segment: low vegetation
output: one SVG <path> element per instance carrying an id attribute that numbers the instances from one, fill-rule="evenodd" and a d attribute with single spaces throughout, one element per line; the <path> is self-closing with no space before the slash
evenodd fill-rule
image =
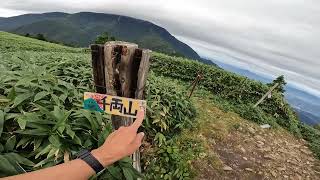
<path id="1" fill-rule="evenodd" d="M 12 175 L 58 164 L 68 160 L 82 148 L 96 148 L 101 144 L 111 131 L 110 119 L 108 115 L 82 110 L 82 97 L 84 91 L 94 91 L 92 84 L 91 61 L 91 53 L 85 49 L 67 47 L 1 32 L 0 33 L 0 173 L 0 177 Z M 258 108 L 252 108 L 253 104 L 268 90 L 269 86 L 225 71 L 216 67 L 180 58 L 154 53 L 152 57 L 152 66 L 147 85 L 147 97 L 148 103 L 147 118 L 143 126 L 148 138 L 143 148 L 143 174 L 148 179 L 185 179 L 192 178 L 195 174 L 192 170 L 191 160 L 203 156 L 205 143 L 194 136 L 189 136 L 185 132 L 198 126 L 196 120 L 198 116 L 193 101 L 187 98 L 187 88 L 200 70 L 204 77 L 200 83 L 199 89 L 195 92 L 198 97 L 209 100 L 225 111 L 232 111 L 249 120 L 262 124 L 267 123 L 275 127 L 283 127 L 308 141 L 312 150 L 320 159 L 320 135 L 319 130 L 300 123 L 291 108 L 285 101 L 281 92 L 276 93 Z M 133 179 L 142 176 L 132 168 L 130 159 L 126 158 L 109 167 L 98 177 L 92 179 Z"/>
<path id="2" fill-rule="evenodd" d="M 50 166 L 67 161 L 77 152 L 83 148 L 91 149 L 100 146 L 111 131 L 110 116 L 98 113 L 82 110 L 83 91 L 94 91 L 92 85 L 90 54 L 80 49 L 75 49 L 12 35 L 5 33 L 1 33 L 2 39 L 1 45 L 0 82 L 0 151 L 1 155 L 0 172 L 1 177 L 17 174 Z M 162 148 L 164 144 L 169 149 L 169 143 L 166 138 L 175 136 L 184 128 L 190 127 L 195 114 L 195 110 L 191 103 L 185 96 L 185 92 L 172 89 L 173 83 L 151 73 L 148 80 L 147 93 L 148 104 L 147 119 L 143 125 L 148 136 L 148 141 L 152 146 Z M 141 175 L 132 168 L 130 159 L 126 158 L 111 166 L 98 177 L 92 178 L 105 179 L 134 179 Z M 186 169 L 179 171 L 173 168 L 181 165 L 175 160 L 180 158 L 180 152 L 173 159 L 167 160 L 165 164 L 173 167 L 167 169 L 168 177 L 186 177 Z M 146 170 L 146 177 L 158 177 L 158 172 L 154 171 L 154 166 L 149 166 L 151 170 Z M 28 40 L 32 43 L 22 44 Z M 13 40 L 12 44 L 7 42 Z M 176 146 L 174 141 L 172 147 Z M 161 148 L 156 150 L 160 152 Z"/>

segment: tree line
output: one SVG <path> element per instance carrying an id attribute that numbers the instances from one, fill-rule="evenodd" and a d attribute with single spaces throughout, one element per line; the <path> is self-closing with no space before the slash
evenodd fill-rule
<path id="1" fill-rule="evenodd" d="M 26 32 L 25 37 L 28 37 L 36 39 L 43 41 L 59 44 L 65 45 L 68 46 L 75 47 L 77 46 L 72 44 L 66 43 L 65 43 L 53 40 L 49 40 L 44 34 L 40 33 L 33 35 L 29 33 L 27 33 Z M 97 36 L 93 43 L 98 44 L 104 44 L 109 41 L 116 41 L 116 38 L 113 36 L 109 35 L 109 33 L 107 32 L 103 32 L 103 33 Z"/>

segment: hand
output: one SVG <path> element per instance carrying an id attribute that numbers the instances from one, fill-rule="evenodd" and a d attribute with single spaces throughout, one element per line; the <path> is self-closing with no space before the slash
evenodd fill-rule
<path id="1" fill-rule="evenodd" d="M 105 143 L 99 148 L 92 151 L 93 156 L 105 167 L 125 157 L 133 154 L 141 145 L 144 136 L 143 132 L 137 134 L 138 129 L 141 125 L 143 121 L 144 117 L 144 113 L 145 114 L 143 109 L 141 109 L 138 113 L 135 121 L 131 126 L 125 127 L 121 127 L 117 130 L 110 134 L 105 141 Z"/>

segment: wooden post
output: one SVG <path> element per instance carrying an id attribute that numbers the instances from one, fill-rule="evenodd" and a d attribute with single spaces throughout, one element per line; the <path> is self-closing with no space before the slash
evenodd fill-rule
<path id="1" fill-rule="evenodd" d="M 202 73 L 198 73 L 196 78 L 193 82 L 191 86 L 192 86 L 191 93 L 190 91 L 189 97 L 190 99 L 192 95 L 196 86 L 201 79 L 202 77 Z"/>
<path id="2" fill-rule="evenodd" d="M 262 103 L 267 96 L 280 84 L 278 83 L 277 83 L 272 87 L 271 87 L 269 91 L 253 106 L 256 107 L 261 103 Z"/>
<path id="3" fill-rule="evenodd" d="M 148 75 L 150 65 L 150 61 L 149 60 L 151 55 L 151 51 L 149 50 L 138 50 L 140 49 L 136 50 L 136 58 L 140 60 L 139 64 L 139 69 L 137 73 L 138 73 L 135 94 L 135 98 L 138 99 L 144 99 L 144 91 L 147 78 L 147 73 Z M 133 155 L 133 167 L 140 172 L 141 172 L 140 155 L 140 151 L 136 151 Z M 137 62 L 138 62 L 138 60 L 134 61 Z M 140 55 L 141 53 L 141 57 L 140 59 Z"/>
<path id="4" fill-rule="evenodd" d="M 104 50 L 103 52 L 104 47 L 101 45 L 91 45 L 92 59 L 93 74 L 93 78 L 95 83 L 96 92 L 99 93 L 104 94 L 106 93 L 104 73 Z M 104 76 L 101 76 L 102 75 Z"/>
<path id="5" fill-rule="evenodd" d="M 101 48 L 96 48 L 102 46 L 96 45 L 91 45 L 92 53 L 93 70 L 95 85 L 99 84 L 98 87 L 103 84 L 102 81 L 104 81 L 105 91 L 106 94 L 139 99 L 144 99 L 144 90 L 150 63 L 149 60 L 151 54 L 151 50 L 144 50 L 138 49 L 138 45 L 132 43 L 117 41 L 111 41 L 113 42 L 108 42 Z M 130 126 L 133 122 L 133 118 L 124 117 L 112 115 L 111 118 L 114 131 L 115 130 L 122 126 Z M 132 155 L 133 160 L 133 164 L 134 168 L 141 172 L 140 157 L 140 152 L 138 151 Z M 93 51 L 97 50 L 98 52 Z M 98 91 L 98 88 L 95 89 Z"/>

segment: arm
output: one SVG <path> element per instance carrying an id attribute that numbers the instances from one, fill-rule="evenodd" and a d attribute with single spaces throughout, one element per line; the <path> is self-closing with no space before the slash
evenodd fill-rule
<path id="1" fill-rule="evenodd" d="M 141 143 L 144 136 L 144 132 L 136 134 L 139 127 L 140 127 L 144 118 L 144 112 L 142 109 L 138 114 L 135 122 L 131 126 L 127 127 L 121 127 L 117 130 L 110 134 L 103 145 L 97 149 L 91 151 L 92 155 L 105 167 L 106 167 L 123 158 L 132 154 L 141 146 Z M 64 180 L 78 180 L 87 179 L 95 174 L 94 170 L 81 159 L 77 159 L 69 162 L 52 167 L 32 172 L 14 176 L 4 178 L 3 180 L 25 180 L 29 179 Z"/>

